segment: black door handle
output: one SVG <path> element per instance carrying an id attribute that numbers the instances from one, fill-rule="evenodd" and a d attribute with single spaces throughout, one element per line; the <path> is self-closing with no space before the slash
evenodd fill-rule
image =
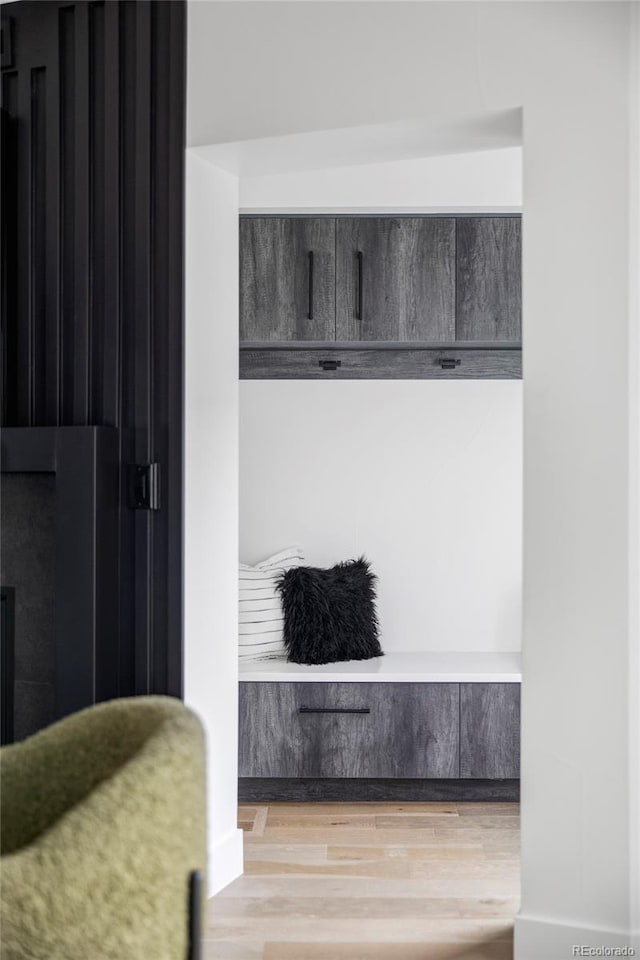
<path id="1" fill-rule="evenodd" d="M 357 320 L 361 322 L 363 318 L 363 251 L 357 251 L 358 271 L 358 288 L 357 309 L 356 316 Z"/>
<path id="2" fill-rule="evenodd" d="M 453 358 L 443 358 L 438 358 L 438 362 L 442 370 L 454 369 L 461 364 L 461 360 Z"/>

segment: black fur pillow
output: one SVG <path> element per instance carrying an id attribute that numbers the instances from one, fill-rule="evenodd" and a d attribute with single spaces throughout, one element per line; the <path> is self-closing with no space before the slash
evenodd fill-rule
<path id="1" fill-rule="evenodd" d="M 351 660 L 363 660 L 382 655 L 378 634 L 378 622 L 375 607 L 375 575 L 371 573 L 369 563 L 363 558 L 338 564 L 328 569 L 301 566 L 285 572 L 279 581 L 284 613 L 284 642 L 289 661 L 306 664 L 320 664 Z"/>

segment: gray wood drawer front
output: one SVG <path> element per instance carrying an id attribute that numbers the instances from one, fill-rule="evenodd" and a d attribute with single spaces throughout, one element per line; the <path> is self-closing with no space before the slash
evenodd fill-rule
<path id="1" fill-rule="evenodd" d="M 520 756 L 520 683 L 462 683 L 460 687 L 460 777 L 465 778 L 491 779 L 496 778 L 519 778 Z"/>
<path id="2" fill-rule="evenodd" d="M 323 349 L 276 348 L 243 346 L 240 350 L 240 379 L 511 379 L 520 379 L 522 375 L 521 351 L 517 349 L 467 349 L 453 348 L 429 349 L 425 348 L 345 349 L 331 347 Z"/>
<path id="3" fill-rule="evenodd" d="M 322 683 L 242 682 L 240 686 L 240 744 L 239 777 L 318 777 L 454 778 L 459 776 L 459 685 L 442 683 Z"/>

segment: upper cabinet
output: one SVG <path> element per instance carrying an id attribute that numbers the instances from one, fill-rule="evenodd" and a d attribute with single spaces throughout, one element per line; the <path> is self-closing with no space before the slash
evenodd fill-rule
<path id="1" fill-rule="evenodd" d="M 521 220 L 514 217 L 470 217 L 457 220 L 457 302 L 456 339 L 462 341 L 488 341 L 521 342 Z"/>
<path id="2" fill-rule="evenodd" d="M 425 218 L 362 217 L 338 219 L 336 223 L 336 340 L 343 341 L 450 342 L 455 339 L 455 219 Z"/>
<path id="3" fill-rule="evenodd" d="M 245 341 L 320 341 L 335 340 L 335 220 L 331 218 L 264 217 L 260 218 L 242 218 L 240 222 L 240 340 Z"/>
<path id="4" fill-rule="evenodd" d="M 521 237 L 519 216 L 361 216 L 245 216 L 240 220 L 240 376 L 248 378 L 472 378 L 509 379 L 521 377 Z"/>

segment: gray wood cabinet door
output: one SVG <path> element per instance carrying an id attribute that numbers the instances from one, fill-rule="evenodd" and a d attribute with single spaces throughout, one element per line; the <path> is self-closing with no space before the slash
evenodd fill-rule
<path id="1" fill-rule="evenodd" d="M 456 778 L 459 770 L 459 689 L 457 684 L 357 683 L 312 683 L 242 682 L 240 686 L 239 775 L 243 777 L 428 778 Z"/>
<path id="2" fill-rule="evenodd" d="M 521 220 L 516 217 L 477 217 L 457 219 L 457 306 L 456 339 L 464 341 L 496 341 L 521 342 Z"/>
<path id="3" fill-rule="evenodd" d="M 240 340 L 247 341 L 335 340 L 335 223 L 334 218 L 248 217 L 240 219 Z"/>
<path id="4" fill-rule="evenodd" d="M 477 779 L 518 778 L 520 763 L 520 683 L 462 683 L 460 687 L 460 777 Z"/>
<path id="5" fill-rule="evenodd" d="M 336 222 L 336 328 L 338 341 L 410 341 L 449 342 L 455 339 L 455 222 L 453 218 L 427 218 L 361 217 L 357 218 L 338 218 Z"/>

